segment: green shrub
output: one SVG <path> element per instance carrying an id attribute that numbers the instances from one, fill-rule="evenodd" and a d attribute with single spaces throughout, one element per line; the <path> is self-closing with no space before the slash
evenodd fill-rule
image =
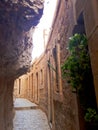
<path id="1" fill-rule="evenodd" d="M 98 115 L 95 109 L 89 108 L 88 108 L 86 113 L 84 117 L 85 121 L 88 122 L 98 122 Z"/>
<path id="2" fill-rule="evenodd" d="M 64 76 L 67 80 L 69 84 L 70 83 L 72 87 L 76 89 L 78 91 L 82 88 L 83 84 L 82 86 L 85 76 L 86 75 L 88 75 L 91 68 L 90 64 L 89 51 L 88 53 L 87 39 L 85 35 L 76 34 L 70 38 L 68 46 L 68 49 L 70 53 L 70 55 L 64 63 L 61 68 L 62 70 L 63 78 Z"/>

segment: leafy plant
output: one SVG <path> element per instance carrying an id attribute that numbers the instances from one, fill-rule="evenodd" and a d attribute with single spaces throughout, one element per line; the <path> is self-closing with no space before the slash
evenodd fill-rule
<path id="1" fill-rule="evenodd" d="M 84 117 L 85 121 L 88 122 L 98 122 L 98 114 L 95 109 L 89 108 L 88 108 L 86 113 Z"/>
<path id="2" fill-rule="evenodd" d="M 78 97 L 80 102 L 81 108 L 83 112 L 83 114 L 82 116 L 84 117 L 85 121 L 90 122 L 97 122 L 98 120 L 98 115 L 96 111 L 96 109 L 91 109 L 97 107 L 96 102 L 94 87 L 93 81 L 92 68 L 91 70 L 90 58 L 88 48 L 88 43 L 87 39 L 85 35 L 77 34 L 76 34 L 70 38 L 69 41 L 68 48 L 69 52 L 69 56 L 65 61 L 61 68 L 63 76 L 72 87 L 73 88 L 75 89 L 78 95 L 77 97 Z M 87 109 L 87 113 L 86 111 Z M 87 114 L 84 114 L 85 113 Z"/>
<path id="3" fill-rule="evenodd" d="M 76 34 L 70 38 L 68 46 L 68 49 L 70 53 L 70 55 L 64 63 L 61 68 L 62 70 L 63 78 L 64 76 L 67 80 L 69 84 L 70 83 L 72 87 L 76 89 L 78 91 L 82 88 L 84 79 L 86 74 L 87 76 L 89 73 L 90 68 L 91 68 L 90 64 L 89 51 L 88 53 L 87 39 L 85 35 Z"/>

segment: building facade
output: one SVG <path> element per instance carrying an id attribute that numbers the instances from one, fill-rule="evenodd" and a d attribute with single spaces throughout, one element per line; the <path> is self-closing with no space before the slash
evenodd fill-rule
<path id="1" fill-rule="evenodd" d="M 85 130 L 85 125 L 81 116 L 81 112 L 79 106 L 77 98 L 77 95 L 73 93 L 72 92 L 70 85 L 62 78 L 61 70 L 61 66 L 67 58 L 69 55 L 67 48 L 69 39 L 70 35 L 71 36 L 75 33 L 79 33 L 83 34 L 85 33 L 88 39 L 88 45 L 90 53 L 91 62 L 94 81 L 94 85 L 97 107 L 98 105 L 98 68 L 97 70 L 98 62 L 97 58 L 98 56 L 98 43 L 97 45 L 98 37 L 98 18 L 97 14 L 98 10 L 98 2 L 95 0 L 62 0 L 63 1 L 58 0 L 57 8 L 56 11 L 53 24 L 52 25 L 52 30 L 49 37 L 48 43 L 45 50 L 44 54 L 42 54 L 39 58 L 34 61 L 31 68 L 30 67 L 30 72 L 20 77 L 15 81 L 14 94 L 17 97 L 23 97 L 28 99 L 36 103 L 46 112 L 51 129 L 52 130 Z"/>

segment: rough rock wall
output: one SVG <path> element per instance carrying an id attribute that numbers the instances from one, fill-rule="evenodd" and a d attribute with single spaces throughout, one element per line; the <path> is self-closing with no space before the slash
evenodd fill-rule
<path id="1" fill-rule="evenodd" d="M 7 79 L 3 77 L 1 78 L 0 79 L 0 107 L 1 105 L 0 110 L 0 118 L 1 116 L 0 121 L 0 130 L 12 130 L 13 128 L 13 127 L 12 123 L 14 114 L 13 111 L 13 90 L 14 80 L 7 80 Z"/>
<path id="2" fill-rule="evenodd" d="M 27 71 L 30 66 L 31 60 L 31 56 L 33 44 L 32 43 L 32 38 L 31 36 L 33 32 L 34 27 L 37 25 L 42 15 L 43 11 L 43 0 L 0 0 L 0 107 L 0 130 L 12 130 L 13 126 L 12 127 L 13 109 L 13 95 L 14 79 L 19 76 L 23 74 Z"/>
<path id="3" fill-rule="evenodd" d="M 1 0 L 0 3 L 0 24 L 5 25 L 7 25 L 9 27 L 13 26 L 14 24 L 16 28 L 19 28 L 19 30 L 28 31 L 33 25 L 33 27 L 37 25 L 39 21 L 39 19 L 40 19 L 43 12 L 43 1 L 45 0 Z"/>
<path id="4" fill-rule="evenodd" d="M 28 0 L 17 0 L 13 1 L 9 0 L 10 1 L 5 0 L 1 0 L 3 1 L 0 1 L 0 73 L 1 71 L 0 76 L 17 76 L 22 74 L 26 72 L 30 65 L 31 59 L 32 42 L 32 38 L 31 36 L 33 32 L 32 29 L 29 31 L 31 27 L 33 27 L 32 28 L 38 24 L 40 18 L 41 18 L 43 11 L 43 1 L 39 0 L 34 1 Z"/>

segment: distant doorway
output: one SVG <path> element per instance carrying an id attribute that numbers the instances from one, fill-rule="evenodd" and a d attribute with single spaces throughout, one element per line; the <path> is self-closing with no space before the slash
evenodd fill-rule
<path id="1" fill-rule="evenodd" d="M 37 98 L 37 103 L 39 99 L 39 95 L 38 90 L 39 92 L 38 87 L 38 73 L 36 73 L 36 86 Z"/>
<path id="2" fill-rule="evenodd" d="M 52 118 L 53 108 L 53 103 L 52 102 L 53 98 L 52 100 L 53 96 L 52 98 L 52 92 L 51 79 L 51 73 L 50 66 L 48 64 L 48 69 L 47 73 L 48 77 L 48 117 L 50 126 L 52 129 L 52 123 L 53 123 Z M 50 59 L 48 62 L 50 63 Z"/>

